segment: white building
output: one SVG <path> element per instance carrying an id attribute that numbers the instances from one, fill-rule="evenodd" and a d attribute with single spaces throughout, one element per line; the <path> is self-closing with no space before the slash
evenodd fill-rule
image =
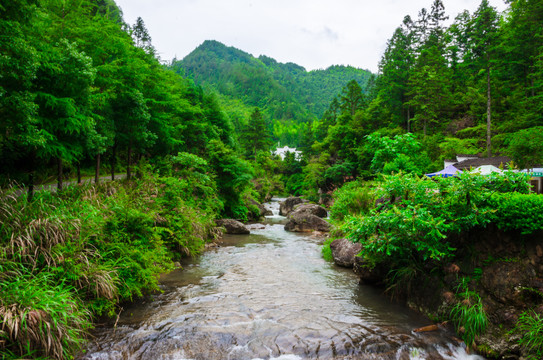
<path id="1" fill-rule="evenodd" d="M 287 146 L 282 147 L 284 148 L 278 148 L 274 151 L 272 151 L 272 155 L 277 155 L 282 159 L 280 160 L 284 160 L 285 157 L 287 152 L 293 153 L 297 161 L 301 160 L 302 153 L 301 151 L 297 151 L 296 148 L 291 148 Z"/>

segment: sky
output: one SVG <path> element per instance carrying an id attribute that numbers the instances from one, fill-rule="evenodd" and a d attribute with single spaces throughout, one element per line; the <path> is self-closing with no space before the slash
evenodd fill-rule
<path id="1" fill-rule="evenodd" d="M 217 40 L 228 46 L 232 46 L 255 56 L 265 55 L 283 63 L 292 62 L 302 66 L 308 70 L 325 69 L 332 65 L 348 65 L 377 72 L 379 61 L 385 49 L 387 41 L 407 14 L 415 21 L 421 8 L 431 9 L 432 0 L 114 0 L 122 9 L 126 23 L 134 24 L 138 16 L 142 17 L 151 36 L 152 42 L 162 61 L 169 61 L 174 58 L 182 59 L 206 40 Z M 450 23 L 463 10 L 474 12 L 482 0 L 443 0 Z M 503 0 L 488 0 L 500 12 L 507 8 Z"/>

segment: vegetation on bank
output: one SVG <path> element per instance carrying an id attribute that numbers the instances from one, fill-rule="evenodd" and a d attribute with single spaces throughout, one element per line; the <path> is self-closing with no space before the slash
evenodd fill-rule
<path id="1" fill-rule="evenodd" d="M 417 283 L 427 274 L 438 274 L 439 279 L 445 276 L 444 269 L 457 259 L 457 255 L 473 244 L 465 244 L 457 240 L 474 229 L 482 229 L 492 225 L 503 231 L 514 231 L 520 238 L 543 230 L 543 197 L 529 192 L 528 174 L 506 171 L 503 175 L 495 174 L 486 176 L 465 172 L 457 177 L 436 177 L 432 179 L 401 172 L 391 175 L 385 175 L 372 183 L 351 182 L 334 193 L 335 200 L 330 215 L 337 228 L 335 235 L 345 237 L 362 245 L 360 256 L 368 269 L 388 269 L 384 279 L 387 289 L 397 296 L 410 298 L 418 290 Z M 448 316 L 439 320 L 452 320 L 459 334 L 469 347 L 475 343 L 475 337 L 485 333 L 488 321 L 476 283 L 472 281 L 482 274 L 475 272 L 470 276 L 456 276 L 456 304 L 450 307 Z M 520 318 L 515 331 L 522 335 L 521 343 L 535 356 L 543 351 L 538 338 L 541 328 L 537 321 L 539 313 L 527 312 Z M 323 250 L 325 256 L 330 253 L 328 243 Z"/>
<path id="2" fill-rule="evenodd" d="M 37 192 L 31 202 L 24 195 L 18 196 L 16 187 L 1 192 L 0 219 L 0 265 L 1 269 L 0 302 L 0 352 L 6 358 L 34 357 L 69 358 L 79 349 L 94 318 L 101 315 L 113 315 L 119 311 L 118 304 L 158 290 L 158 275 L 174 267 L 174 262 L 186 256 L 194 256 L 202 251 L 205 243 L 220 235 L 213 222 L 220 212 L 222 205 L 214 178 L 209 177 L 206 161 L 191 154 L 180 154 L 161 164 L 159 171 L 143 165 L 138 179 L 127 182 L 109 182 L 99 185 L 72 186 L 56 194 L 46 191 Z"/>

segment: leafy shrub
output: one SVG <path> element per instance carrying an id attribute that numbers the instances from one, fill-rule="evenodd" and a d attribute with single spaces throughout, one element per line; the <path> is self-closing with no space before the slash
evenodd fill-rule
<path id="1" fill-rule="evenodd" d="M 364 214 L 374 207 L 376 198 L 373 190 L 370 184 L 361 183 L 357 181 L 353 181 L 345 184 L 345 185 L 333 193 L 334 202 L 330 210 L 331 218 L 337 221 L 341 221 L 348 215 L 355 215 Z"/>
<path id="2" fill-rule="evenodd" d="M 484 176 L 465 172 L 458 177 L 430 179 L 417 177 L 411 174 L 399 174 L 383 177 L 376 185 L 376 196 L 382 199 L 382 203 L 376 208 L 364 213 L 346 216 L 341 229 L 349 238 L 362 244 L 364 257 L 372 264 L 387 262 L 389 266 L 397 266 L 401 267 L 413 262 L 425 263 L 428 259 L 439 263 L 452 256 L 455 250 L 447 243 L 447 235 L 468 230 L 476 226 L 485 226 L 493 220 L 503 229 L 514 228 L 524 233 L 528 233 L 542 227 L 543 202 L 538 196 L 522 194 L 527 190 L 527 180 L 524 174 L 509 173 L 505 176 Z M 342 207 L 345 201 L 339 201 L 337 206 L 333 208 L 331 217 L 339 218 L 346 212 Z M 531 219 L 531 224 L 526 223 L 526 219 Z M 350 193 L 348 187 L 345 192 Z"/>
<path id="3" fill-rule="evenodd" d="M 535 194 L 503 193 L 498 193 L 491 197 L 489 202 L 496 211 L 494 215 L 493 220 L 500 229 L 505 230 L 517 230 L 524 234 L 530 234 L 543 228 L 543 197 L 539 195 Z"/>
<path id="4" fill-rule="evenodd" d="M 336 239 L 332 238 L 328 238 L 324 243 L 321 249 L 321 251 L 323 258 L 327 261 L 333 261 L 332 250 L 331 252 L 330 244 Z"/>

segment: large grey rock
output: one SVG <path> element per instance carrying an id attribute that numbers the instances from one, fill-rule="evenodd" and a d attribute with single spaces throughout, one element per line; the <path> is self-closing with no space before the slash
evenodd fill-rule
<path id="1" fill-rule="evenodd" d="M 289 197 L 284 201 L 280 203 L 280 209 L 279 214 L 283 216 L 286 216 L 294 210 L 295 205 L 304 203 L 302 199 L 298 197 Z"/>
<path id="2" fill-rule="evenodd" d="M 236 220 L 232 219 L 221 219 L 216 221 L 217 226 L 225 227 L 227 235 L 228 234 L 250 234 L 250 230 L 242 223 Z"/>
<path id="3" fill-rule="evenodd" d="M 354 264 L 356 255 L 362 250 L 362 245 L 359 243 L 355 243 L 343 238 L 334 240 L 330 245 L 331 250 L 334 261 L 336 264 L 343 267 L 352 268 Z"/>
<path id="4" fill-rule="evenodd" d="M 326 232 L 330 231 L 330 224 L 321 218 L 317 216 L 310 213 L 304 212 L 292 212 L 288 217 L 288 221 L 285 225 L 284 229 L 287 231 L 296 232 L 310 232 L 315 231 Z"/>
<path id="5" fill-rule="evenodd" d="M 375 285 L 382 284 L 388 272 L 388 270 L 379 265 L 375 267 L 370 266 L 362 257 L 354 257 L 353 271 L 360 277 L 360 283 L 363 284 Z"/>
<path id="6" fill-rule="evenodd" d="M 312 214 L 321 218 L 323 218 L 327 217 L 327 213 L 326 209 L 318 205 L 314 204 L 306 204 L 302 203 L 302 204 L 295 205 L 293 212 L 300 213 L 305 213 Z"/>

